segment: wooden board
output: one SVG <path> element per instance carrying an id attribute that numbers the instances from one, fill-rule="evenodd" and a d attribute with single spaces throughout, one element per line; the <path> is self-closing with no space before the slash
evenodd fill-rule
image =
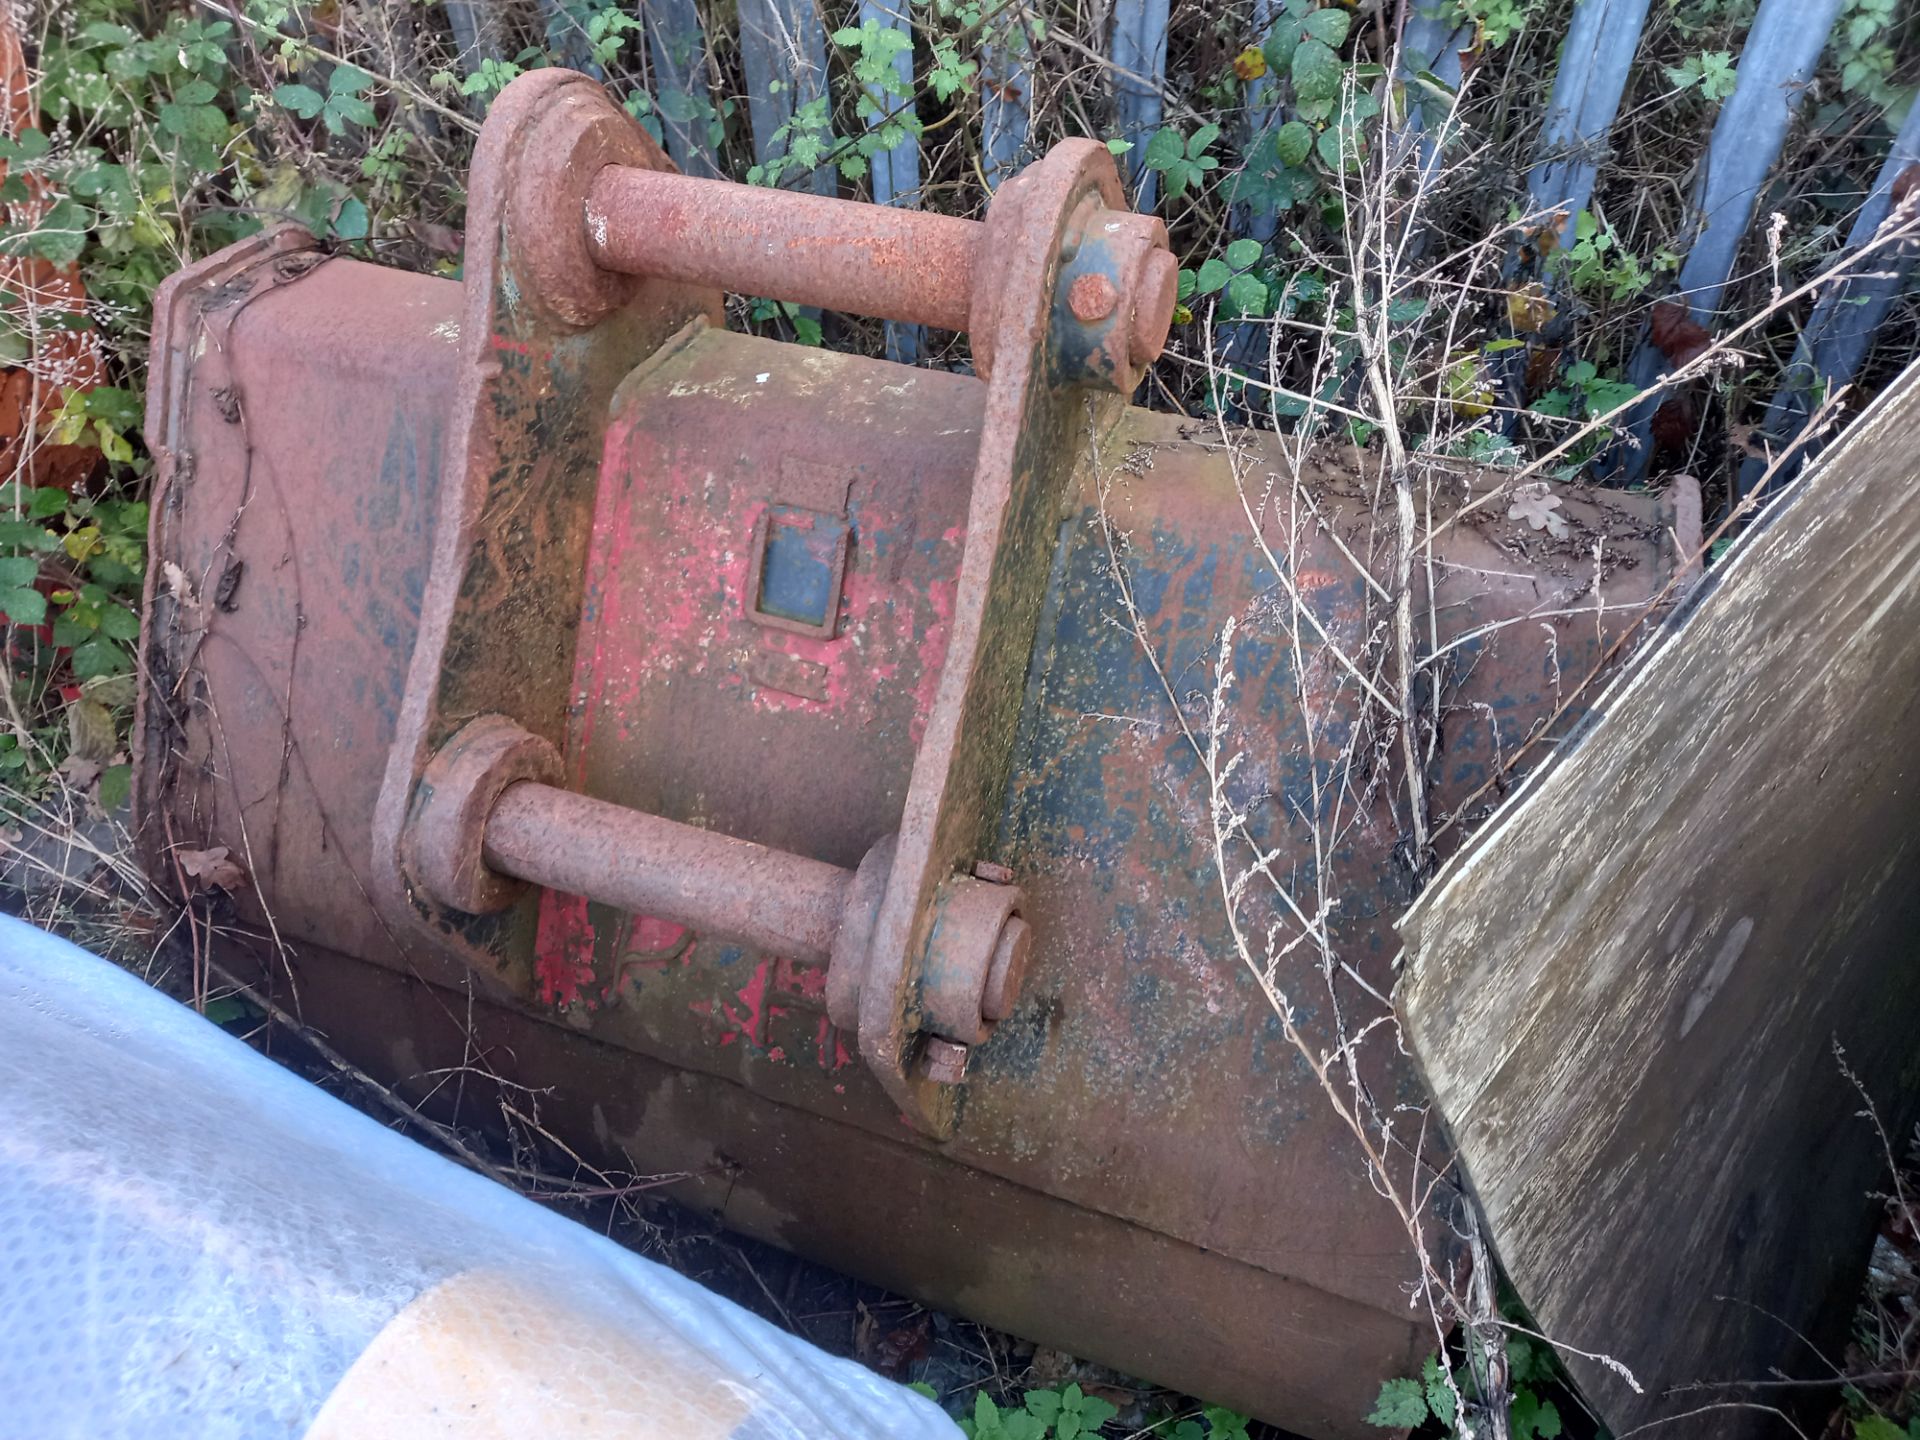
<path id="1" fill-rule="evenodd" d="M 1597 1364 L 1572 1358 L 1572 1371 L 1618 1435 L 1657 1419 L 1740 1398 L 1778 1402 L 1782 1394 L 1675 1387 L 1822 1371 L 1800 1332 L 1837 1361 L 1885 1183 L 1883 1150 L 1832 1053 L 1837 1039 L 1898 1143 L 1912 1128 L 1920 1067 L 1920 713 L 1920 490 L 1915 489 L 1920 369 L 1910 369 L 1805 476 L 1766 524 L 1715 570 L 1708 591 L 1602 698 L 1585 734 L 1500 811 L 1400 923 L 1408 949 L 1398 997 L 1421 1068 L 1448 1123 L 1510 1279 L 1550 1335 L 1624 1360 L 1644 1386 L 1643 1396 Z M 1654 1430 L 1659 1437 L 1788 1433 L 1757 1410 L 1717 1409 Z"/>

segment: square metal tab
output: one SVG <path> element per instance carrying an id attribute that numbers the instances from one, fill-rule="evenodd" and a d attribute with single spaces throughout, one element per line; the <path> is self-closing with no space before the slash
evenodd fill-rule
<path id="1" fill-rule="evenodd" d="M 836 632 L 842 587 L 851 544 L 851 526 L 844 517 L 794 506 L 771 505 L 757 519 L 750 544 L 751 564 L 745 606 L 748 617 L 761 625 L 820 638 L 832 638 Z"/>

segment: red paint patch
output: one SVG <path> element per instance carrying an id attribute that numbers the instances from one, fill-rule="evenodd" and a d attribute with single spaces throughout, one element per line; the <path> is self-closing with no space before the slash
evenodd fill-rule
<path id="1" fill-rule="evenodd" d="M 826 966 L 814 964 L 799 964 L 786 959 L 776 961 L 774 988 L 783 993 L 797 995 L 810 1000 L 824 1002 L 826 986 Z"/>
<path id="2" fill-rule="evenodd" d="M 767 1044 L 767 1000 L 772 968 L 776 962 L 771 958 L 762 958 L 755 967 L 751 978 L 736 994 L 740 1004 L 738 1008 L 722 1000 L 721 1007 L 727 1019 L 748 1041 L 759 1048 Z M 727 1043 L 733 1037 L 729 1034 L 723 1036 L 722 1043 Z"/>
<path id="3" fill-rule="evenodd" d="M 550 1005 L 570 1005 L 579 999 L 582 987 L 594 980 L 594 933 L 585 897 L 546 891 L 541 895 L 536 932 L 535 967 L 543 1001 Z"/>

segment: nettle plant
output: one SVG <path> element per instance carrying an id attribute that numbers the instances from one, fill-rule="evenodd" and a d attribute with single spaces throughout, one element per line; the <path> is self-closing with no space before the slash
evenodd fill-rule
<path id="1" fill-rule="evenodd" d="M 935 30 L 928 41 L 928 63 L 916 81 L 901 72 L 900 56 L 913 57 L 914 41 L 911 31 L 870 18 L 834 31 L 831 37 L 842 62 L 834 88 L 800 103 L 772 138 L 772 156 L 747 170 L 747 183 L 775 186 L 831 162 L 847 180 L 861 180 L 869 174 L 872 158 L 920 137 L 925 129 L 916 109 L 923 91 L 945 105 L 972 88 L 979 65 L 961 55 L 959 35 Z M 978 7 L 957 7 L 944 0 L 934 0 L 930 22 L 952 17 L 971 30 L 983 22 Z M 859 124 L 849 136 L 836 133 L 835 112 L 852 115 Z"/>
<path id="2" fill-rule="evenodd" d="M 968 1440 L 1094 1440 L 1119 1411 L 1110 1401 L 1085 1393 L 1077 1383 L 1061 1389 L 1025 1390 L 1020 1406 L 1000 1407 L 984 1390 L 976 1394 L 970 1415 L 960 1418 L 958 1425 Z M 1151 1421 L 1138 1433 L 1170 1440 L 1248 1440 L 1249 1418 L 1222 1407 L 1207 1406 L 1196 1416 L 1167 1415 Z M 938 1398 L 930 1387 L 920 1384 L 909 1387 L 931 1398 Z"/>
<path id="3" fill-rule="evenodd" d="M 1387 1429 L 1406 1429 L 1435 1423 L 1443 1434 L 1463 1440 L 1489 1433 L 1475 1417 L 1459 1413 L 1462 1397 L 1473 1407 L 1488 1388 L 1488 1356 L 1476 1340 L 1467 1346 L 1469 1353 L 1448 1371 L 1437 1356 L 1428 1356 L 1419 1378 L 1398 1378 L 1383 1383 L 1375 1408 L 1366 1418 L 1367 1423 Z M 1559 1387 L 1557 1366 L 1550 1349 L 1528 1336 L 1515 1336 L 1504 1342 L 1509 1398 L 1506 1431 L 1511 1440 L 1556 1440 L 1563 1432 L 1563 1418 L 1549 1392 Z"/>

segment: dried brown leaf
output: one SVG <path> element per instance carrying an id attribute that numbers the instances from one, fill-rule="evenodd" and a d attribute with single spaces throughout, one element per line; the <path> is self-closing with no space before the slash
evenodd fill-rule
<path id="1" fill-rule="evenodd" d="M 1554 539 L 1564 539 L 1571 531 L 1565 516 L 1556 512 L 1561 503 L 1560 497 L 1552 495 L 1545 484 L 1533 484 L 1516 490 L 1512 504 L 1507 513 L 1510 519 L 1524 520 L 1533 530 L 1545 530 Z"/>
<path id="2" fill-rule="evenodd" d="M 245 871 L 232 859 L 228 847 L 217 846 L 204 849 L 176 848 L 174 855 L 184 873 L 195 882 L 197 893 L 205 893 L 217 888 L 231 893 L 238 890 L 246 881 Z"/>

